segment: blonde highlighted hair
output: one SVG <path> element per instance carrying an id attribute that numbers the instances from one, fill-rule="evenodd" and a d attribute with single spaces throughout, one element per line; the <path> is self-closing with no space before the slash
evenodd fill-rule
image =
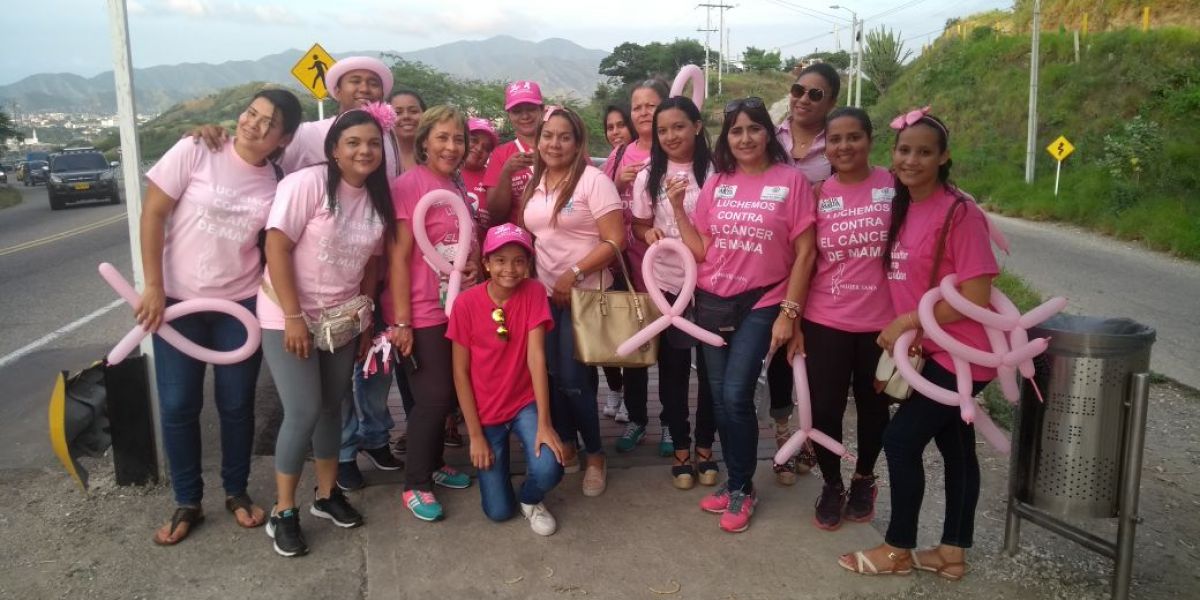
<path id="1" fill-rule="evenodd" d="M 467 114 L 457 107 L 446 105 L 439 105 L 430 108 L 422 113 L 414 142 L 415 154 L 415 159 L 418 164 L 426 164 L 428 159 L 424 146 L 434 126 L 447 121 L 453 121 L 462 133 L 465 147 L 469 146 L 467 123 Z M 459 168 L 466 159 L 466 151 L 455 168 Z"/>

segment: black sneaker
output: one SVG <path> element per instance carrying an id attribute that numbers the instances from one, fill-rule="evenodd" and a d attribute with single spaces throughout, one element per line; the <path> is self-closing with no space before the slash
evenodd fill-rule
<path id="1" fill-rule="evenodd" d="M 835 530 L 840 527 L 846 500 L 845 488 L 841 482 L 833 483 L 826 482 L 817 501 L 813 521 L 818 528 L 829 531 Z"/>
<path id="2" fill-rule="evenodd" d="M 288 557 L 302 556 L 308 553 L 308 548 L 302 533 L 299 520 L 299 510 L 293 507 L 277 514 L 273 511 L 265 527 L 266 533 L 274 540 L 273 545 L 275 552 L 281 556 Z"/>
<path id="3" fill-rule="evenodd" d="M 373 449 L 362 449 L 361 452 L 367 456 L 376 469 L 384 471 L 395 471 L 404 468 L 404 463 L 393 455 L 388 445 L 386 443 L 384 446 Z"/>
<path id="4" fill-rule="evenodd" d="M 309 512 L 314 516 L 330 520 L 339 527 L 346 528 L 354 528 L 363 524 L 363 516 L 349 504 L 343 492 L 335 486 L 332 490 L 330 496 L 325 499 L 315 499 Z"/>
<path id="5" fill-rule="evenodd" d="M 456 423 L 455 424 L 446 428 L 444 440 L 444 446 L 449 447 L 456 448 L 464 446 L 464 439 Z"/>
<path id="6" fill-rule="evenodd" d="M 845 519 L 854 522 L 868 522 L 873 519 L 875 503 L 878 491 L 876 483 L 876 477 L 872 476 L 859 479 L 852 479 L 845 510 Z"/>
<path id="7" fill-rule="evenodd" d="M 346 491 L 352 491 L 360 489 L 365 486 L 365 481 L 359 468 L 354 460 L 346 462 L 339 462 L 336 480 L 336 487 Z"/>
<path id="8" fill-rule="evenodd" d="M 407 448 L 407 436 L 403 434 L 392 443 L 392 450 L 394 454 L 402 455 L 406 454 Z"/>

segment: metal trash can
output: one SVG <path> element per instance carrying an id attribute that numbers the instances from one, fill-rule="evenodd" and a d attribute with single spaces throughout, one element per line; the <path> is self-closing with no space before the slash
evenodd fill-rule
<path id="1" fill-rule="evenodd" d="M 1039 364 L 1037 381 L 1045 402 L 1039 400 L 1031 386 L 1026 385 L 1022 395 L 1018 453 L 1024 477 L 1017 497 L 1031 505 L 1059 515 L 1110 518 L 1118 517 L 1119 493 L 1130 381 L 1134 373 L 1149 372 L 1150 350 L 1156 335 L 1154 329 L 1129 319 L 1058 315 L 1030 331 L 1030 338 L 1050 337 L 1049 347 Z"/>

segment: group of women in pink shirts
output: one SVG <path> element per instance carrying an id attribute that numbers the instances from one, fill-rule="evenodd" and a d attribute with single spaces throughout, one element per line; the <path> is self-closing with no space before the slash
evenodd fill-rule
<path id="1" fill-rule="evenodd" d="M 874 518 L 877 458 L 886 455 L 893 511 L 883 545 L 839 557 L 844 569 L 871 574 L 929 571 L 951 580 L 963 577 L 980 486 L 973 430 L 956 412 L 915 392 L 893 410 L 874 384 L 875 364 L 905 330 L 920 329 L 915 306 L 932 282 L 954 272 L 965 297 L 986 306 L 996 268 L 982 211 L 950 182 L 949 129 L 927 110 L 910 112 L 895 131 L 890 166 L 869 163 L 875 131 L 865 111 L 837 106 L 841 83 L 836 70 L 822 62 L 805 68 L 791 87 L 788 116 L 776 125 L 759 97 L 737 99 L 722 108 L 720 134 L 710 143 L 699 107 L 652 79 L 631 88 L 630 110 L 610 106 L 603 125 L 613 150 L 602 170 L 590 164 L 585 123 L 572 109 L 546 103 L 536 82 L 514 81 L 505 88 L 505 107 L 516 138 L 501 144 L 491 124 L 450 106 L 426 107 L 412 91 L 413 114 L 381 104 L 392 89 L 391 72 L 374 58 L 340 60 L 326 77 L 340 110 L 329 122 L 303 123 L 287 92 L 263 92 L 246 108 L 234 137 L 211 151 L 185 137 L 147 175 L 150 192 L 142 224 L 147 284 L 138 319 L 154 329 L 166 304 L 193 296 L 227 297 L 257 310 L 263 329 L 263 351 L 285 412 L 276 446 L 276 501 L 268 514 L 245 494 L 253 427 L 253 386 L 260 358 L 216 369 L 226 507 L 243 527 L 266 524 L 277 554 L 307 554 L 295 491 L 310 450 L 317 481 L 309 513 L 344 528 L 365 522 L 344 492 L 363 484 L 344 465 L 361 451 L 380 470 L 403 466 L 386 443 L 386 394 L 350 386 L 355 375 L 379 366 L 368 350 L 384 339 L 394 348 L 408 417 L 403 502 L 421 521 L 445 518 L 433 487 L 467 487 L 472 480 L 443 461 L 447 416 L 461 407 L 485 516 L 499 522 L 521 512 L 537 534 L 551 535 L 558 526 L 543 499 L 567 472 L 582 471 L 582 495 L 598 496 L 607 489 L 608 464 L 600 434 L 600 415 L 617 416 L 616 406 L 599 407 L 599 371 L 575 359 L 570 290 L 614 286 L 614 261 L 628 261 L 635 290 L 644 291 L 643 257 L 650 246 L 670 237 L 683 243 L 698 264 L 697 290 L 687 317 L 725 340 L 721 347 L 701 344 L 673 326 L 661 335 L 657 365 L 664 437 L 658 448 L 673 459 L 669 475 L 676 489 L 718 485 L 698 503 L 729 533 L 748 529 L 757 504 L 759 425 L 754 397 L 759 375 L 767 367 L 777 445 L 792 436 L 790 362 L 800 356 L 807 364 L 815 427 L 841 441 L 843 415 L 852 390 L 857 412 L 857 460 L 847 486 L 837 457 L 820 446 L 773 470 L 776 483 L 787 485 L 818 464 L 824 483 L 813 507 L 813 524 L 824 531 Z M 204 365 L 165 347 L 157 365 L 163 400 L 164 435 L 178 508 L 154 539 L 175 544 L 202 520 L 198 421 Z M 933 440 L 943 456 L 947 493 L 943 536 L 937 545 L 917 552 L 917 520 L 924 491 L 923 450 Z M 339 348 L 320 348 L 309 329 L 325 312 L 363 296 L 378 305 L 377 325 Z M 629 421 L 616 449 L 631 452 L 647 434 L 647 370 L 627 369 L 604 378 L 620 380 Z M 434 267 L 427 245 L 451 262 L 457 252 L 470 252 L 468 280 L 447 317 L 447 278 Z M 975 347 L 987 347 L 982 328 L 942 302 L 934 313 L 950 334 Z M 911 351 L 928 357 L 922 375 L 948 387 L 955 379 L 945 351 L 923 339 Z M 242 343 L 218 315 L 184 332 L 218 347 Z M 670 301 L 683 291 L 684 271 L 676 260 L 647 265 Z M 509 435 L 523 441 L 527 476 L 518 491 L 510 483 Z M 434 190 L 443 194 L 423 218 L 428 245 L 415 242 L 414 215 L 418 201 Z M 471 239 L 463 240 L 452 202 L 465 202 L 477 227 Z M 694 363 L 698 391 L 693 429 L 688 392 Z M 286 160 L 300 151 L 321 159 L 304 165 Z M 977 392 L 995 373 L 976 368 Z M 713 454 L 718 439 L 726 476 Z"/>

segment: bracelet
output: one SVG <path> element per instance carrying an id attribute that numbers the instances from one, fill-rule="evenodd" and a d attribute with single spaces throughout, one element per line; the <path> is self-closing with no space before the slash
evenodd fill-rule
<path id="1" fill-rule="evenodd" d="M 801 309 L 801 304 L 785 299 L 779 303 L 782 308 L 789 308 L 798 311 Z"/>
<path id="2" fill-rule="evenodd" d="M 412 328 L 412 325 L 408 323 L 396 323 L 391 326 L 399 329 Z"/>
<path id="3" fill-rule="evenodd" d="M 303 313 L 295 313 L 297 314 L 285 315 L 284 316 L 285 319 L 300 319 L 304 317 Z"/>
<path id="4" fill-rule="evenodd" d="M 918 329 L 921 327 L 919 321 L 914 313 L 909 313 L 909 317 L 911 325 L 913 329 Z"/>

